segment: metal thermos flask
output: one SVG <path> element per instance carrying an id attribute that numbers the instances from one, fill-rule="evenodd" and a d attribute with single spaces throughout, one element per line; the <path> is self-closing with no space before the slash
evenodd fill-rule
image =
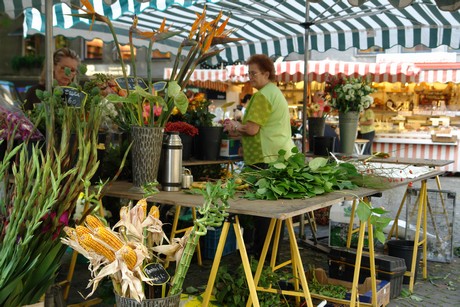
<path id="1" fill-rule="evenodd" d="M 178 132 L 168 132 L 165 137 L 162 146 L 164 157 L 164 169 L 162 179 L 162 189 L 165 191 L 178 191 L 181 189 L 182 173 L 182 146 L 181 139 Z"/>

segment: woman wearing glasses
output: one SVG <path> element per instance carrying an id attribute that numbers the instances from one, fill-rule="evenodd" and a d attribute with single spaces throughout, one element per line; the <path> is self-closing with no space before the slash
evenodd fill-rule
<path id="1" fill-rule="evenodd" d="M 74 81 L 78 71 L 78 67 L 80 63 L 80 59 L 76 52 L 68 48 L 62 48 L 55 51 L 53 57 L 53 61 L 54 65 L 53 74 L 54 79 L 56 80 L 59 86 L 67 86 Z M 32 110 L 35 103 L 41 103 L 40 99 L 36 95 L 36 90 L 45 90 L 46 76 L 46 69 L 44 66 L 40 77 L 39 84 L 33 86 L 27 91 L 25 101 L 23 105 L 23 110 Z"/>
<path id="2" fill-rule="evenodd" d="M 284 96 L 278 87 L 273 82 L 275 79 L 275 70 L 273 62 L 267 55 L 257 54 L 250 57 L 247 63 L 249 70 L 249 77 L 251 85 L 258 90 L 251 98 L 249 102 L 246 106 L 246 110 L 241 123 L 237 121 L 230 121 L 225 124 L 225 130 L 229 132 L 231 136 L 241 136 L 242 138 L 244 163 L 247 165 L 253 165 L 259 167 L 266 167 L 268 163 L 275 161 L 277 159 L 279 150 L 284 149 L 289 155 L 294 144 L 291 138 L 290 116 L 287 102 Z"/>
<path id="3" fill-rule="evenodd" d="M 243 148 L 243 156 L 245 165 L 257 168 L 266 168 L 270 162 L 274 162 L 277 159 L 279 150 L 284 149 L 289 156 L 291 149 L 295 146 L 291 138 L 290 115 L 287 102 L 284 96 L 278 87 L 273 82 L 275 79 L 275 70 L 273 61 L 266 55 L 257 54 L 250 57 L 247 63 L 249 71 L 249 77 L 251 85 L 258 90 L 251 98 L 249 102 L 246 106 L 246 110 L 241 123 L 236 121 L 230 121 L 226 123 L 224 129 L 229 132 L 231 136 L 241 136 Z M 268 218 L 254 217 L 253 225 L 254 227 L 253 250 L 253 254 L 258 256 L 261 252 L 270 221 Z M 245 238 L 251 240 L 251 238 Z"/>

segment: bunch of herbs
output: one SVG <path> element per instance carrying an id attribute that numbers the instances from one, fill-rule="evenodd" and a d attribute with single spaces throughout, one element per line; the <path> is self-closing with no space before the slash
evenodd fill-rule
<path id="1" fill-rule="evenodd" d="M 339 190 L 351 190 L 361 186 L 373 188 L 381 188 L 385 186 L 385 178 L 359 173 L 354 164 L 320 157 L 307 161 L 305 156 L 294 146 L 291 155 L 286 158 L 286 151 L 280 150 L 277 160 L 269 164 L 268 168 L 257 170 L 246 168 L 241 174 L 242 178 L 251 185 L 251 189 L 245 193 L 244 197 L 251 199 L 263 199 L 268 200 L 309 198 Z M 374 208 L 370 203 L 360 199 L 357 208 L 356 212 L 360 221 L 371 223 L 374 227 L 374 235 L 381 243 L 386 242 L 383 230 L 392 219 L 382 215 L 389 212 L 381 208 Z"/>
<path id="2" fill-rule="evenodd" d="M 336 190 L 351 189 L 357 188 L 357 185 L 351 179 L 358 174 L 355 168 L 352 164 L 331 162 L 321 156 L 308 161 L 302 153 L 298 152 L 297 148 L 293 146 L 292 155 L 286 158 L 286 151 L 280 150 L 277 160 L 269 164 L 268 169 L 253 170 L 255 169 L 244 169 L 241 175 L 244 180 L 251 184 L 253 188 L 244 195 L 249 199 L 268 199 L 266 200 L 309 198 Z"/>

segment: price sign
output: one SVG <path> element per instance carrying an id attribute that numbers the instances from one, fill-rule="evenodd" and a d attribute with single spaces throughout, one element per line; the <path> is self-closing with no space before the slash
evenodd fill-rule
<path id="1" fill-rule="evenodd" d="M 147 276 L 152 279 L 152 283 L 155 285 L 160 285 L 164 284 L 168 282 L 170 278 L 169 274 L 161 264 L 157 263 L 149 263 L 151 264 L 147 264 L 144 268 L 144 271 Z"/>
<path id="2" fill-rule="evenodd" d="M 125 89 L 134 90 L 136 85 L 140 86 L 141 88 L 146 89 L 148 88 L 148 86 L 145 81 L 141 78 L 137 77 L 127 77 L 128 86 L 127 84 L 126 86 L 126 81 L 124 77 L 118 77 L 120 78 L 116 78 L 115 80 L 120 87 L 120 88 Z"/>
<path id="3" fill-rule="evenodd" d="M 87 98 L 87 93 L 81 91 L 76 88 L 64 86 L 63 88 L 62 86 L 63 92 L 62 98 L 65 101 L 67 105 L 77 108 L 81 107 L 82 104 L 84 104 Z"/>

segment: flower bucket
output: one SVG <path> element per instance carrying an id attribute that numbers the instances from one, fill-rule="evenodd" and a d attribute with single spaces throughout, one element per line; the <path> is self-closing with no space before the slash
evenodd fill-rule
<path id="1" fill-rule="evenodd" d="M 183 148 L 182 155 L 182 159 L 185 160 L 190 160 L 193 156 L 192 149 L 193 151 L 193 141 L 194 137 L 191 136 L 183 133 L 180 133 L 179 136 L 180 136 Z"/>
<path id="2" fill-rule="evenodd" d="M 133 126 L 131 132 L 133 142 L 132 151 L 132 162 L 133 182 L 134 186 L 139 187 L 147 183 L 153 182 L 157 179 L 160 160 L 160 155 L 162 147 L 163 135 L 163 128 L 157 127 L 143 127 Z"/>
<path id="3" fill-rule="evenodd" d="M 199 127 L 199 134 L 195 138 L 195 146 L 194 150 L 195 154 L 195 158 L 201 160 L 210 160 L 214 161 L 218 159 L 220 155 L 220 149 L 223 131 L 223 127 Z"/>
<path id="4" fill-rule="evenodd" d="M 339 122 L 340 138 L 340 142 L 341 152 L 346 155 L 352 155 L 354 151 L 354 144 L 356 139 L 357 133 L 358 124 L 359 116 L 359 112 L 355 111 L 351 111 L 344 113 L 339 111 Z"/>
<path id="5" fill-rule="evenodd" d="M 315 148 L 314 137 L 319 136 L 317 137 L 321 137 L 324 136 L 325 124 L 325 118 L 323 117 L 308 117 L 308 136 L 309 148 L 309 152 L 314 152 Z"/>
<path id="6" fill-rule="evenodd" d="M 134 299 L 122 297 L 115 293 L 116 302 L 116 306 L 121 307 L 177 307 L 180 305 L 181 293 L 172 296 L 168 296 L 163 298 L 145 299 L 140 302 Z"/>

